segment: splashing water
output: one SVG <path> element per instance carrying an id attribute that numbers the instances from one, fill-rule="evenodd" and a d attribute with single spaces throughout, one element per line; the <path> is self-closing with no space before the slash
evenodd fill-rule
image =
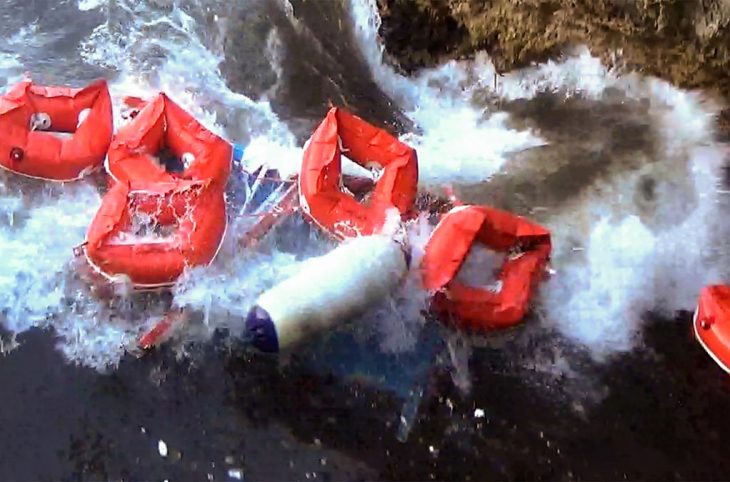
<path id="1" fill-rule="evenodd" d="M 357 41 L 374 77 L 382 89 L 397 101 L 422 132 L 405 134 L 401 139 L 418 150 L 420 184 L 425 187 L 451 183 L 467 183 L 485 180 L 499 170 L 509 154 L 522 150 L 543 145 L 544 141 L 528 130 L 521 131 L 509 128 L 506 124 L 507 116 L 503 113 L 492 113 L 473 105 L 472 96 L 484 87 L 481 82 L 474 82 L 473 75 L 479 75 L 485 78 L 496 71 L 483 57 L 475 62 L 450 62 L 438 68 L 426 70 L 412 79 L 401 76 L 383 61 L 383 48 L 378 36 L 380 21 L 375 0 L 353 1 L 349 3 Z"/>
<path id="2" fill-rule="evenodd" d="M 222 53 L 209 48 L 199 36 L 196 20 L 174 2 L 168 14 L 153 6 L 129 1 L 119 1 L 108 9 L 108 20 L 97 27 L 81 46 L 81 55 L 88 63 L 114 68 L 119 74 L 112 87 L 112 95 L 116 101 L 126 95 L 150 96 L 162 90 L 215 133 L 253 147 L 247 154 L 247 167 L 266 165 L 280 169 L 286 175 L 297 172 L 290 162 L 276 163 L 279 158 L 254 147 L 260 145 L 282 151 L 299 152 L 293 135 L 273 112 L 267 100 L 254 101 L 244 95 L 231 91 L 223 79 L 219 66 L 223 60 Z"/>
<path id="3" fill-rule="evenodd" d="M 584 49 L 568 57 L 504 75 L 495 83 L 494 68 L 486 55 L 480 53 L 473 60 L 447 63 L 408 79 L 383 62 L 383 48 L 377 33 L 380 22 L 374 0 L 350 2 L 356 42 L 377 84 L 419 128 L 400 137 L 418 150 L 421 186 L 434 189 L 445 184 L 483 184 L 488 191 L 496 175 L 519 177 L 522 173 L 514 157 L 552 147 L 549 133 L 527 124 L 517 124 L 500 102 L 531 101 L 543 94 L 603 102 L 610 88 L 647 106 L 642 118 L 651 125 L 657 146 L 649 163 L 618 170 L 593 182 L 539 219 L 553 234 L 555 276 L 542 286 L 538 307 L 544 327 L 555 327 L 565 338 L 588 348 L 599 358 L 637 347 L 642 320 L 647 310 L 663 312 L 691 308 L 701 285 L 724 279 L 723 266 L 727 251 L 723 238 L 727 230 L 721 214 L 726 200 L 717 188 L 724 153 L 712 140 L 712 117 L 718 108 L 697 94 L 681 91 L 659 80 L 609 71 Z M 144 3 L 122 0 L 111 2 L 81 0 L 78 11 L 107 16 L 80 44 L 77 54 L 87 66 L 110 71 L 116 116 L 120 116 L 122 95 L 150 96 L 162 89 L 216 133 L 248 145 L 244 162 L 234 166 L 233 178 L 262 165 L 279 169 L 283 177 L 298 171 L 302 150 L 289 128 L 275 115 L 268 98 L 284 85 L 286 68 L 277 54 L 281 41 L 272 29 L 266 51 L 278 80 L 258 101 L 229 89 L 218 67 L 224 57 L 220 45 L 201 34 L 204 25 L 191 2 Z M 116 365 L 127 344 L 169 305 L 168 301 L 133 295 L 116 296 L 111 300 L 96 295 L 71 273 L 71 248 L 80 242 L 99 202 L 99 193 L 88 183 L 52 188 L 35 200 L 22 182 L 4 178 L 0 207 L 0 244 L 15 255 L 0 272 L 2 324 L 15 333 L 37 326 L 53 326 L 59 335 L 59 347 L 71 360 L 99 368 Z M 295 217 L 254 248 L 241 248 L 229 234 L 213 265 L 187 271 L 175 288 L 175 306 L 203 314 L 205 333 L 221 325 L 240 330 L 245 313 L 261 292 L 296 272 L 307 258 L 327 252 L 334 244 Z M 411 270 L 402 289 L 358 323 L 377 335 L 379 349 L 392 354 L 412 350 L 423 327 L 427 296 L 420 291 L 417 270 Z M 33 36 L 32 24 L 0 43 L 0 73 L 7 83 L 18 77 L 29 61 L 15 44 Z M 412 266 L 417 267 L 432 226 L 423 216 L 407 227 L 413 251 Z M 636 201 L 636 193 L 645 178 L 655 179 L 654 201 Z M 251 219 L 231 214 L 229 233 L 243 232 Z M 213 19 L 207 28 L 224 30 L 223 19 Z M 243 196 L 230 187 L 229 199 Z M 63 225 L 48 235 L 48 225 Z M 666 171 L 685 173 L 673 178 Z M 234 214 L 240 204 L 230 203 Z M 535 156 L 534 162 L 550 162 Z"/>
<path id="4" fill-rule="evenodd" d="M 140 304 L 129 298 L 110 301 L 97 298 L 76 274 L 72 258 L 73 248 L 82 242 L 87 228 L 100 203 L 100 197 L 95 188 L 86 182 L 64 185 L 39 186 L 33 182 L 9 178 L 5 178 L 0 186 L 2 193 L 0 200 L 7 216 L 0 227 L 0 245 L 8 255 L 0 271 L 0 303 L 3 326 L 16 334 L 36 326 L 53 328 L 57 334 L 59 349 L 70 359 L 101 370 L 115 365 L 127 345 L 144 325 L 149 313 L 154 313 L 154 303 L 149 305 L 150 311 L 138 311 Z M 111 309 L 114 303 L 121 305 L 123 309 Z"/>
<path id="5" fill-rule="evenodd" d="M 41 190 L 41 200 L 32 200 L 12 188 L 11 181 L 4 181 L 1 201 L 7 217 L 2 226 L 0 242 L 4 253 L 10 254 L 3 264 L 0 279 L 0 305 L 4 307 L 3 311 L 6 326 L 13 331 L 22 331 L 46 318 L 47 314 L 59 311 L 62 307 L 64 295 L 59 279 L 72 248 L 83 240 L 86 228 L 100 202 L 99 196 L 91 186 L 83 184 L 61 189 L 62 196 Z"/>
<path id="6" fill-rule="evenodd" d="M 503 253 L 497 252 L 479 244 L 475 244 L 471 248 L 457 274 L 455 279 L 467 285 L 477 287 L 489 287 L 494 285 L 498 280 L 499 271 L 505 261 L 506 255 Z"/>
<path id="7" fill-rule="evenodd" d="M 59 349 L 71 360 L 102 370 L 116 365 L 126 349 L 170 307 L 169 298 L 126 292 L 123 285 L 100 293 L 82 277 L 85 267 L 73 255 L 73 247 L 83 242 L 86 230 L 100 203 L 100 194 L 88 181 L 65 185 L 50 184 L 41 188 L 20 178 L 3 177 L 1 204 L 5 220 L 0 227 L 0 245 L 15 255 L 2 269 L 0 303 L 3 327 L 16 334 L 36 326 L 53 327 L 57 333 Z M 78 54 L 88 65 L 113 70 L 110 86 L 115 105 L 115 126 L 121 125 L 123 108 L 120 100 L 127 95 L 150 97 L 162 89 L 216 133 L 245 141 L 251 139 L 251 150 L 246 160 L 246 168 L 277 162 L 271 155 L 271 148 L 294 152 L 293 159 L 300 151 L 287 127 L 280 122 L 266 101 L 253 101 L 228 89 L 217 67 L 222 57 L 204 45 L 197 32 L 194 19 L 176 4 L 169 10 L 135 2 L 84 2 L 79 3 L 80 10 L 101 10 L 108 16 L 80 45 Z M 269 260 L 265 253 L 240 251 L 228 255 L 260 256 L 252 263 L 239 265 L 238 281 L 250 298 L 266 279 L 257 269 L 264 266 L 293 265 L 295 257 L 276 251 Z M 19 40 L 7 37 L 0 49 L 8 52 L 8 70 L 16 81 L 26 60 L 23 49 L 14 49 Z M 193 278 L 209 285 L 225 273 L 217 270 L 231 260 L 221 256 L 221 263 L 206 269 L 191 270 L 180 283 L 180 292 Z M 180 305 L 196 304 L 193 292 L 179 298 Z M 18 32 L 19 39 L 33 29 L 33 25 Z M 224 307 L 236 306 L 238 299 L 224 301 Z M 298 167 L 290 161 L 288 169 L 291 173 Z M 255 278 L 261 282 L 245 284 Z M 265 147 L 257 152 L 257 144 Z"/>
<path id="8" fill-rule="evenodd" d="M 616 353 L 631 350 L 641 342 L 640 327 L 648 311 L 670 318 L 676 310 L 693 309 L 701 286 L 723 280 L 722 266 L 726 266 L 727 252 L 719 242 L 719 233 L 727 232 L 727 224 L 722 218 L 722 208 L 715 191 L 717 179 L 712 176 L 713 167 L 717 168 L 720 160 L 718 151 L 711 150 L 691 156 L 690 162 L 699 163 L 693 172 L 695 188 L 702 193 L 697 208 L 687 217 L 665 231 L 655 232 L 636 215 L 601 215 L 592 223 L 583 250 L 565 256 L 563 264 L 554 264 L 558 272 L 542 289 L 543 306 L 549 319 L 567 336 L 591 348 L 593 355 L 600 359 Z M 559 241 L 565 239 L 566 233 L 557 230 Z M 565 214 L 557 220 L 568 225 Z"/>
<path id="9" fill-rule="evenodd" d="M 104 5 L 104 0 L 79 0 L 78 6 L 79 10 L 84 11 L 92 10 L 100 8 Z"/>
<path id="10" fill-rule="evenodd" d="M 632 73 L 620 74 L 607 68 L 584 47 L 561 59 L 497 76 L 488 55 L 479 52 L 472 61 L 452 61 L 405 78 L 383 61 L 384 48 L 378 34 L 380 20 L 375 0 L 352 1 L 350 10 L 359 46 L 378 85 L 402 106 L 407 114 L 422 130 L 418 133 L 408 133 L 401 137 L 418 149 L 422 185 L 429 186 L 452 183 L 473 185 L 488 181 L 481 190 L 490 191 L 495 173 L 507 178 L 545 174 L 522 174 L 520 164 L 510 164 L 511 157 L 535 147 L 550 147 L 550 139 L 534 128 L 513 128 L 509 113 L 499 111 L 498 106 L 518 100 L 532 102 L 542 95 L 607 103 L 611 91 L 617 91 L 626 99 L 646 108 L 641 112 L 656 138 L 653 157 L 643 164 L 617 169 L 609 176 L 589 183 L 559 208 L 550 209 L 538 219 L 552 231 L 554 277 L 542 286 L 538 308 L 546 327 L 555 327 L 564 337 L 587 348 L 599 360 L 640 346 L 642 321 L 649 311 L 670 317 L 676 309 L 692 309 L 701 286 L 727 277 L 720 267 L 727 265 L 727 243 L 722 240 L 729 227 L 722 214 L 726 201 L 718 191 L 726 150 L 713 141 L 713 120 L 720 107 L 702 94 L 680 90 L 661 80 Z M 545 164 L 544 172 L 550 173 L 551 158 L 541 158 L 537 149 L 530 162 Z M 651 201 L 642 200 L 641 189 L 649 189 Z M 527 180 L 539 187 L 540 178 Z M 519 192 L 507 191 L 506 196 L 518 196 Z"/>

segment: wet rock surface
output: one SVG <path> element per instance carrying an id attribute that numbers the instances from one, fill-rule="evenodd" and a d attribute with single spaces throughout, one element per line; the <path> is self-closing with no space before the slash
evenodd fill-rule
<path id="1" fill-rule="evenodd" d="M 382 20 L 381 33 L 388 51 L 407 72 L 436 64 L 444 59 L 468 56 L 479 50 L 485 50 L 492 58 L 498 71 L 506 71 L 558 56 L 570 47 L 584 44 L 607 63 L 667 79 L 679 86 L 713 88 L 727 95 L 730 84 L 730 3 L 725 0 L 667 1 L 633 0 L 588 0 L 579 2 L 565 0 L 378 0 Z M 417 28 L 419 33 L 409 43 L 409 34 Z"/>
<path id="2" fill-rule="evenodd" d="M 253 98 L 259 98 L 264 95 L 270 98 L 274 109 L 304 143 L 318 124 L 313 119 L 321 119 L 332 104 L 343 107 L 379 126 L 395 132 L 411 129 L 411 122 L 376 85 L 362 56 L 352 44 L 351 23 L 347 17 L 348 3 L 342 0 L 320 1 L 294 0 L 287 4 L 291 9 L 282 8 L 283 3 L 270 0 L 257 0 L 236 11 L 227 22 L 224 46 L 225 58 L 222 69 L 231 88 Z M 278 50 L 277 58 L 271 59 L 273 50 Z M 276 64 L 286 65 L 286 69 L 276 68 Z"/>

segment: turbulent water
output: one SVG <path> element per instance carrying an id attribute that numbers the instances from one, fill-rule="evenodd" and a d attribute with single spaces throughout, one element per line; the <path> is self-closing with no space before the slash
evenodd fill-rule
<path id="1" fill-rule="evenodd" d="M 286 174 L 297 172 L 304 142 L 331 103 L 344 105 L 377 124 L 390 127 L 418 151 L 421 189 L 437 191 L 452 185 L 465 201 L 485 202 L 529 216 L 548 227 L 553 235 L 552 277 L 543 285 L 525 329 L 513 335 L 524 348 L 517 364 L 553 376 L 572 375 L 576 369 L 571 353 L 586 352 L 599 361 L 642 347 L 641 324 L 648 312 L 671 316 L 674 310 L 691 310 L 702 285 L 724 279 L 728 267 L 722 169 L 726 151 L 714 141 L 713 118 L 720 106 L 702 94 L 681 91 L 659 80 L 610 72 L 583 49 L 556 61 L 497 77 L 487 56 L 448 64 L 405 78 L 384 58 L 375 0 L 333 2 L 188 0 L 99 0 L 27 2 L 6 0 L 0 42 L 0 79 L 8 86 L 28 72 L 39 82 L 80 85 L 100 75 L 109 79 L 119 115 L 121 95 L 148 95 L 162 89 L 218 134 L 246 146 L 245 160 L 236 170 L 267 164 Z M 263 290 L 296 271 L 305 258 L 331 250 L 333 243 L 294 219 L 255 249 L 240 250 L 234 240 L 251 220 L 238 215 L 242 195 L 235 172 L 228 193 L 232 226 L 213 265 L 189 271 L 174 289 L 174 298 L 101 293 L 89 287 L 71 249 L 80 242 L 101 198 L 99 178 L 66 185 L 32 182 L 4 174 L 0 181 L 0 244 L 6 260 L 0 265 L 0 321 L 11 337 L 35 326 L 51 327 L 58 336 L 58 347 L 69 361 L 111 371 L 140 332 L 172 305 L 199 314 L 180 336 L 182 341 L 205 340 L 218 327 L 239 331 L 244 314 Z M 413 275 L 400 292 L 347 330 L 359 333 L 382 354 L 413 352 L 426 322 L 421 313 L 425 303 Z M 460 387 L 469 387 L 468 343 L 494 343 L 489 339 L 447 339 Z M 422 247 L 431 228 L 423 218 L 409 227 L 416 250 Z M 528 349 L 536 341 L 543 344 L 549 356 Z"/>

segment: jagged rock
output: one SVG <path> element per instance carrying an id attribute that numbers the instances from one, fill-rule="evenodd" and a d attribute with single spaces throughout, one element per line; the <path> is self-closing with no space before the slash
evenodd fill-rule
<path id="1" fill-rule="evenodd" d="M 407 72 L 433 65 L 445 59 L 467 56 L 479 50 L 488 51 L 498 70 L 504 71 L 553 58 L 571 46 L 585 44 L 608 64 L 622 66 L 666 79 L 681 87 L 717 88 L 726 97 L 730 86 L 730 0 L 386 0 L 378 0 L 382 21 L 381 32 L 388 52 Z"/>
<path id="2" fill-rule="evenodd" d="M 234 10 L 226 20 L 226 35 L 223 43 L 224 61 L 221 68 L 230 88 L 256 99 L 267 93 L 274 110 L 302 142 L 309 137 L 331 105 L 343 107 L 377 125 L 395 132 L 401 132 L 410 128 L 410 122 L 376 85 L 364 59 L 349 39 L 354 38 L 347 16 L 347 3 L 342 0 L 313 1 L 301 0 L 278 2 L 267 0 L 252 0 Z M 277 43 L 270 49 L 269 43 Z"/>

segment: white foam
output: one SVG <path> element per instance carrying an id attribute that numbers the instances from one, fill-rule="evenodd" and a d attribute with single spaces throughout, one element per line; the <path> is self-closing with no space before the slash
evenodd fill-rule
<path id="1" fill-rule="evenodd" d="M 496 88 L 491 87 L 493 74 L 488 68 L 479 78 L 480 85 L 491 88 L 502 99 L 509 100 L 534 98 L 538 93 L 550 93 L 562 95 L 567 97 L 578 95 L 588 98 L 597 98 L 603 93 L 606 87 L 614 86 L 626 88 L 631 80 L 632 76 L 620 78 L 601 63 L 600 59 L 592 56 L 586 47 L 582 47 L 574 54 L 558 61 L 550 60 L 542 64 L 504 74 L 497 79 Z M 486 64 L 488 60 L 484 52 L 477 55 L 477 61 Z"/>
<path id="2" fill-rule="evenodd" d="M 700 94 L 678 89 L 661 80 L 632 73 L 620 74 L 607 68 L 584 47 L 561 59 L 498 76 L 487 54 L 478 52 L 473 60 L 449 62 L 405 78 L 383 61 L 384 48 L 377 33 L 380 23 L 375 0 L 350 2 L 356 38 L 376 82 L 422 130 L 401 137 L 418 149 L 421 184 L 478 183 L 503 168 L 505 159 L 515 152 L 545 143 L 534 132 L 509 130 L 506 126 L 507 115 L 488 106 L 519 99 L 529 100 L 541 93 L 601 101 L 609 88 L 617 89 L 629 99 L 640 99 L 648 105 L 646 119 L 658 136 L 658 158 L 649 160 L 647 165 L 616 173 L 596 183 L 560 209 L 551 211 L 546 223 L 553 233 L 555 277 L 541 288 L 543 318 L 570 339 L 586 347 L 599 359 L 640 346 L 642 320 L 649 309 L 669 316 L 674 309 L 692 309 L 701 286 L 723 278 L 719 268 L 729 253 L 716 232 L 728 232 L 717 191 L 719 167 L 725 154 L 712 140 L 713 117 L 719 109 Z M 641 174 L 656 180 L 656 200 L 652 208 L 642 210 L 633 199 Z M 577 251 L 572 251 L 573 239 L 583 244 Z"/>
<path id="3" fill-rule="evenodd" d="M 272 110 L 268 99 L 256 101 L 229 89 L 224 80 L 219 67 L 223 59 L 222 53 L 211 50 L 199 37 L 194 19 L 176 4 L 168 15 L 153 8 L 135 5 L 129 0 L 118 2 L 118 9 L 128 13 L 129 18 L 122 17 L 120 27 L 110 21 L 97 27 L 80 48 L 80 53 L 88 63 L 117 69 L 120 74 L 110 88 L 117 104 L 122 95 L 150 96 L 162 90 L 189 112 L 208 129 L 234 142 L 242 142 L 264 138 L 268 146 L 284 150 L 296 148 L 295 137 Z M 277 167 L 278 157 L 268 156 L 265 163 L 272 167 Z M 285 162 L 280 168 L 291 171 L 291 166 Z M 273 51 L 278 45 L 273 39 L 269 46 Z M 149 63 L 139 61 L 146 56 L 152 58 Z M 160 35 L 151 35 L 151 31 L 157 31 Z"/>
<path id="4" fill-rule="evenodd" d="M 499 273 L 506 257 L 504 253 L 497 252 L 486 247 L 480 244 L 474 244 L 471 248 L 466 257 L 455 278 L 466 285 L 474 287 L 490 287 L 495 285 L 499 278 Z"/>
<path id="5" fill-rule="evenodd" d="M 599 355 L 632 348 L 641 318 L 650 307 L 651 287 L 646 285 L 646 278 L 636 274 L 651 268 L 651 259 L 656 247 L 656 240 L 637 217 L 632 216 L 613 224 L 606 218 L 601 219 L 592 229 L 586 248 L 586 262 L 558 267 L 558 273 L 541 288 L 547 300 L 544 306 L 548 312 L 550 321 L 557 324 L 564 334 L 589 346 Z"/>
<path id="6" fill-rule="evenodd" d="M 698 97 L 668 86 L 655 79 L 646 79 L 645 94 L 652 102 L 651 114 L 663 144 L 662 157 L 636 170 L 618 175 L 602 184 L 581 203 L 555 215 L 550 222 L 554 237 L 556 275 L 541 290 L 546 319 L 569 338 L 588 347 L 598 360 L 641 346 L 641 327 L 649 311 L 671 318 L 676 310 L 693 310 L 701 286 L 722 281 L 729 251 L 722 241 L 730 226 L 724 215 L 725 205 L 718 190 L 720 168 L 727 151 L 713 142 L 711 126 L 712 106 L 704 106 Z M 632 199 L 641 175 L 647 175 L 656 181 L 654 208 L 643 212 Z M 583 250 L 570 253 L 570 239 L 586 239 Z M 588 232 L 581 219 L 588 219 Z M 667 171 L 675 173 L 667 179 Z"/>
<path id="7" fill-rule="evenodd" d="M 378 306 L 358 320 L 359 325 L 366 331 L 375 329 L 379 337 L 381 350 L 386 353 L 403 353 L 413 350 L 426 320 L 423 314 L 427 312 L 429 301 L 429 295 L 422 287 L 420 264 L 426 244 L 435 226 L 429 223 L 426 214 L 422 214 L 414 220 L 405 223 L 405 239 L 411 255 L 410 269 L 404 279 L 403 284 L 388 297 Z"/>
<path id="8" fill-rule="evenodd" d="M 0 219 L 0 247 L 15 254 L 0 270 L 0 322 L 13 333 L 21 333 L 35 326 L 53 326 L 58 336 L 58 347 L 69 360 L 102 370 L 116 365 L 128 346 L 165 312 L 165 301 L 159 298 L 101 291 L 97 296 L 85 280 L 76 279 L 86 268 L 77 262 L 71 263 L 73 246 L 80 244 L 100 202 L 99 194 L 85 182 L 67 185 L 37 205 L 11 190 L 0 198 L 3 215 Z M 198 37 L 193 19 L 176 5 L 167 15 L 151 6 L 122 0 L 109 10 L 109 20 L 96 28 L 80 47 L 79 54 L 89 64 L 115 69 L 119 74 L 109 82 L 115 109 L 115 125 L 122 125 L 122 97 L 130 95 L 148 98 L 163 90 L 211 130 L 234 141 L 254 140 L 246 164 L 255 169 L 257 163 L 283 168 L 284 174 L 296 171 L 301 150 L 287 127 L 279 121 L 267 101 L 256 102 L 227 88 L 219 72 L 220 53 L 209 50 Z M 253 251 L 229 250 L 214 267 L 189 270 L 181 284 L 179 306 L 210 306 L 213 293 L 221 294 L 221 309 L 240 308 L 244 314 L 253 298 L 297 265 L 293 256 L 276 251 L 270 256 Z M 22 64 L 22 58 L 8 54 L 8 68 L 13 71 Z M 80 8 L 99 8 L 92 1 L 79 3 Z M 271 157 L 272 149 L 288 155 Z M 235 275 L 230 278 L 228 268 L 234 269 Z M 0 48 L 0 69 L 4 58 Z M 217 283 L 228 288 L 219 291 Z M 266 266 L 272 276 L 266 278 Z M 233 255 L 239 263 L 231 263 Z"/>
<path id="9" fill-rule="evenodd" d="M 33 22 L 22 28 L 12 35 L 9 35 L 4 38 L 0 39 L 0 88 L 5 88 L 20 81 L 24 78 L 23 63 L 21 56 L 19 53 L 25 47 L 30 44 L 35 45 L 41 41 L 37 39 L 37 23 Z"/>
<path id="10" fill-rule="evenodd" d="M 243 164 L 247 169 L 254 170 L 260 166 L 265 166 L 272 169 L 278 169 L 283 178 L 299 173 L 303 151 L 302 147 L 296 146 L 293 138 L 288 142 L 284 143 L 279 139 L 263 135 L 258 135 L 251 139 L 250 143 L 246 146 Z"/>
<path id="11" fill-rule="evenodd" d="M 589 348 L 598 358 L 637 347 L 637 333 L 646 310 L 691 309 L 701 285 L 724 277 L 718 268 L 727 254 L 714 229 L 724 229 L 720 194 L 713 189 L 722 155 L 710 139 L 713 110 L 699 95 L 684 92 L 658 80 L 610 72 L 585 50 L 562 60 L 507 74 L 494 82 L 494 67 L 483 53 L 471 61 L 449 62 L 408 79 L 383 63 L 375 0 L 351 2 L 356 39 L 378 84 L 420 128 L 401 137 L 418 150 L 422 186 L 483 181 L 501 169 L 512 153 L 546 143 L 532 131 L 508 129 L 508 116 L 477 100 L 483 95 L 506 100 L 530 99 L 540 92 L 600 99 L 607 87 L 614 87 L 634 98 L 649 99 L 649 119 L 661 135 L 667 160 L 677 156 L 691 167 L 670 178 L 692 202 L 684 203 L 671 183 L 659 187 L 657 209 L 643 214 L 625 193 L 633 191 L 641 171 L 620 174 L 550 216 L 546 223 L 553 232 L 556 276 L 541 288 L 541 309 L 547 321 L 568 338 Z M 164 309 L 161 303 L 143 304 L 135 297 L 98 301 L 83 284 L 70 280 L 71 247 L 80 242 L 100 200 L 94 188 L 79 182 L 36 204 L 8 189 L 0 198 L 0 248 L 13 255 L 0 269 L 0 306 L 3 326 L 17 334 L 35 326 L 54 326 L 59 335 L 59 347 L 70 360 L 101 368 L 115 365 L 128 343 Z M 298 171 L 302 150 L 287 127 L 279 120 L 265 97 L 257 101 L 229 90 L 218 69 L 223 55 L 200 40 L 191 14 L 176 6 L 166 13 L 130 0 L 118 0 L 109 21 L 99 26 L 83 44 L 79 54 L 89 63 L 115 69 L 118 74 L 111 85 L 117 116 L 122 95 L 150 96 L 162 89 L 214 131 L 233 141 L 248 142 L 244 165 L 252 169 L 261 165 L 279 169 L 284 176 Z M 306 241 L 307 251 L 293 255 L 271 238 L 254 249 L 238 248 L 230 234 L 213 265 L 187 271 L 176 287 L 176 305 L 205 313 L 206 328 L 229 324 L 237 327 L 259 294 L 297 271 L 308 257 L 324 253 L 334 245 L 320 235 Z M 417 270 L 412 270 L 402 288 L 362 321 L 380 333 L 384 351 L 411 350 L 421 327 L 427 300 L 419 285 Z M 432 227 L 423 216 L 406 228 L 413 255 L 412 266 L 417 268 Z M 10 77 L 19 73 L 24 60 L 13 52 L 12 41 L 0 49 L 0 72 Z M 271 35 L 267 53 L 278 69 L 277 36 Z M 240 216 L 229 227 L 229 234 L 242 231 L 252 220 Z M 584 251 L 572 252 L 569 239 L 584 240 Z M 680 216 L 672 228 L 655 221 Z M 99 2 L 83 0 L 78 8 L 98 8 Z M 652 169 L 666 170 L 660 159 Z M 48 226 L 61 227 L 48 236 Z"/>
<path id="12" fill-rule="evenodd" d="M 0 245 L 4 253 L 13 254 L 6 257 L 0 273 L 0 305 L 5 310 L 5 325 L 14 331 L 23 331 L 61 306 L 63 295 L 58 279 L 64 270 L 65 263 L 69 260 L 72 248 L 83 241 L 86 228 L 99 202 L 98 196 L 90 186 L 83 184 L 81 188 L 65 190 L 70 195 L 57 198 L 50 198 L 39 204 L 28 206 L 32 201 L 19 194 L 4 193 L 3 205 L 17 209 L 7 213 L 17 218 L 0 229 Z"/>
<path id="13" fill-rule="evenodd" d="M 73 257 L 73 248 L 84 240 L 86 230 L 99 205 L 100 199 L 96 189 L 84 182 L 63 186 L 55 185 L 52 191 L 42 187 L 34 196 L 19 194 L 22 188 L 16 179 L 8 179 L 2 186 L 3 192 L 0 201 L 7 216 L 0 227 L 0 247 L 6 255 L 0 270 L 0 309 L 3 326 L 14 333 L 22 333 L 33 327 L 53 327 L 58 337 L 58 347 L 71 360 L 101 369 L 115 365 L 124 351 L 124 345 L 135 337 L 141 325 L 126 320 L 137 321 L 139 315 L 117 311 L 115 317 L 108 307 L 108 302 L 92 297 L 87 287 L 74 275 L 75 267 L 70 264 Z"/>
<path id="14" fill-rule="evenodd" d="M 495 70 L 483 56 L 475 62 L 462 62 L 452 61 L 433 69 L 427 69 L 411 78 L 403 77 L 383 62 L 383 48 L 377 33 L 380 21 L 375 0 L 354 0 L 349 3 L 357 42 L 378 85 L 403 108 L 407 116 L 415 122 L 421 132 L 403 134 L 402 140 L 418 150 L 419 162 L 419 182 L 424 186 L 446 183 L 468 183 L 486 180 L 500 169 L 510 153 L 542 145 L 544 141 L 530 131 L 510 129 L 506 124 L 507 116 L 503 113 L 492 113 L 474 106 L 472 98 L 483 90 L 484 86 L 478 81 L 479 76 L 487 77 Z"/>
<path id="15" fill-rule="evenodd" d="M 101 7 L 106 4 L 105 0 L 79 0 L 77 5 L 79 10 L 84 11 L 88 11 L 97 9 Z"/>

